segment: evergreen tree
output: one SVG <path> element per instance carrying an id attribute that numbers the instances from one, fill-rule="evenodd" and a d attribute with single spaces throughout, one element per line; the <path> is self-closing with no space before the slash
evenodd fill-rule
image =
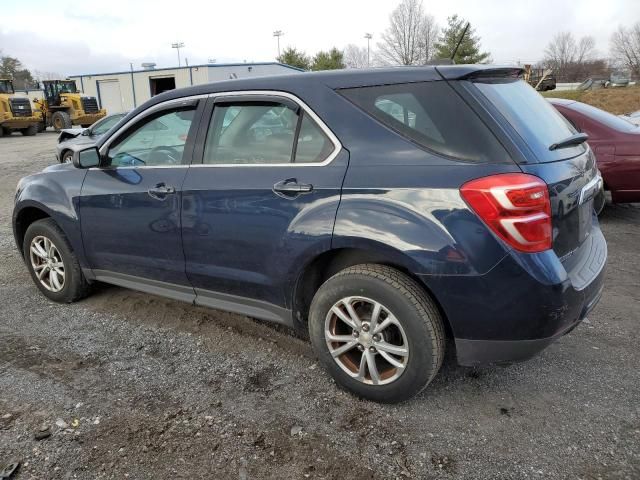
<path id="1" fill-rule="evenodd" d="M 311 70 L 317 71 L 322 70 L 327 70 L 344 69 L 345 67 L 343 52 L 334 47 L 329 52 L 321 51 L 314 56 L 311 66 Z"/>
<path id="2" fill-rule="evenodd" d="M 303 52 L 299 51 L 295 48 L 291 47 L 287 47 L 277 59 L 281 63 L 292 66 L 300 68 L 305 70 L 309 70 L 310 66 L 310 60 L 308 56 Z"/>
<path id="3" fill-rule="evenodd" d="M 454 57 L 455 64 L 466 64 L 487 63 L 491 62 L 490 53 L 486 52 L 481 52 L 480 37 L 475 35 L 475 30 L 470 26 L 460 44 L 460 45 Z M 447 18 L 447 27 L 443 29 L 442 33 L 436 45 L 436 57 L 442 59 L 451 57 L 458 43 L 467 23 L 463 18 L 454 15 Z"/>

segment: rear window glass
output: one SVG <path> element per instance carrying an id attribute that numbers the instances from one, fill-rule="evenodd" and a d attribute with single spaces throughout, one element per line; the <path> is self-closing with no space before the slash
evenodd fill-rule
<path id="1" fill-rule="evenodd" d="M 580 145 L 550 151 L 548 147 L 576 133 L 560 113 L 533 88 L 522 80 L 510 79 L 488 79 L 475 81 L 475 85 L 502 114 L 533 151 L 539 161 L 544 162 L 560 160 L 573 157 L 584 153 L 586 146 Z"/>
<path id="2" fill-rule="evenodd" d="M 507 152 L 492 133 L 482 121 L 446 82 L 437 81 L 342 89 L 340 93 L 382 123 L 421 146 L 433 152 L 464 161 L 481 163 L 510 162 Z"/>

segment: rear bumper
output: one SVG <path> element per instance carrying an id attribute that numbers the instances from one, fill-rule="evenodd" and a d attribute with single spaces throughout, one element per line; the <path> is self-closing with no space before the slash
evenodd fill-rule
<path id="1" fill-rule="evenodd" d="M 456 344 L 458 361 L 462 365 L 473 366 L 497 363 L 510 363 L 528 359 L 541 351 L 560 337 L 575 328 L 597 304 L 602 294 L 607 253 L 606 242 L 596 223 L 588 240 L 570 257 L 560 260 L 552 250 L 538 254 L 510 253 L 487 274 L 475 276 L 455 276 L 422 278 L 440 303 L 449 321 Z"/>
<path id="2" fill-rule="evenodd" d="M 550 337 L 536 339 L 514 340 L 475 340 L 456 338 L 455 340 L 458 363 L 464 366 L 476 366 L 494 364 L 504 364 L 520 362 L 532 358 L 558 339 L 573 330 L 589 313 L 597 304 L 601 297 L 603 288 L 602 278 L 604 274 L 603 270 L 590 287 L 598 288 L 594 296 L 586 298 L 579 317 L 562 332 Z"/>

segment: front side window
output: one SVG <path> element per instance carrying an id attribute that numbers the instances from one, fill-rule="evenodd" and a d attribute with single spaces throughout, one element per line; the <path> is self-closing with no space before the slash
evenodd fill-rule
<path id="1" fill-rule="evenodd" d="M 194 116 L 195 108 L 185 108 L 175 110 L 167 110 L 155 116 L 142 120 L 140 125 L 136 127 L 114 146 L 110 147 L 108 154 L 110 165 L 114 167 L 131 166 L 163 166 L 178 165 L 182 163 L 185 145 Z"/>
<path id="2" fill-rule="evenodd" d="M 321 162 L 329 156 L 334 146 L 317 124 L 302 110 L 298 113 L 289 106 L 276 102 L 240 102 L 236 103 L 223 103 L 215 106 L 206 141 L 204 153 L 204 164 L 276 164 Z"/>

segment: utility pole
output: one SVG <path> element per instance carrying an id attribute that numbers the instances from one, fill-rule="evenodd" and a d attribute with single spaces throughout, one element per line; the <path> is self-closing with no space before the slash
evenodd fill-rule
<path id="1" fill-rule="evenodd" d="M 281 55 L 280 48 L 280 37 L 284 35 L 284 32 L 281 30 L 277 30 L 273 32 L 273 36 L 278 38 L 277 39 L 278 56 L 278 60 L 279 59 Z"/>
<path id="2" fill-rule="evenodd" d="M 176 49 L 177 50 L 178 60 L 178 67 L 182 66 L 181 65 L 180 52 L 180 48 L 182 48 L 186 45 L 182 42 L 176 42 L 171 45 L 171 47 Z"/>
<path id="3" fill-rule="evenodd" d="M 370 33 L 365 33 L 364 38 L 367 39 L 367 66 L 370 67 L 370 41 L 372 38 L 372 34 Z"/>

